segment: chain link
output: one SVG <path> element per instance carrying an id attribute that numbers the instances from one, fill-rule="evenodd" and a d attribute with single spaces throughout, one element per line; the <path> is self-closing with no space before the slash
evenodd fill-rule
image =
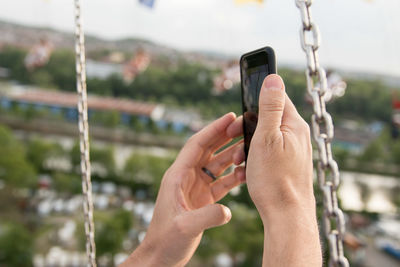
<path id="1" fill-rule="evenodd" d="M 295 0 L 296 4 L 300 12 L 302 23 L 300 30 L 300 38 L 301 46 L 306 55 L 307 63 L 306 77 L 307 81 L 307 90 L 312 99 L 314 113 L 311 118 L 312 131 L 312 135 L 317 145 L 319 154 L 319 161 L 317 165 L 317 173 L 318 183 L 323 195 L 323 200 L 324 210 L 322 218 L 325 238 L 327 239 L 330 252 L 329 266 L 349 266 L 349 262 L 344 255 L 343 246 L 343 239 L 345 231 L 345 226 L 344 215 L 338 204 L 337 196 L 337 192 L 340 181 L 339 169 L 337 163 L 333 158 L 331 147 L 331 142 L 334 136 L 334 128 L 331 115 L 327 112 L 324 94 L 328 90 L 326 74 L 325 70 L 319 65 L 318 54 L 318 49 L 320 45 L 320 35 L 318 27 L 312 20 L 311 11 L 312 0 Z M 307 36 L 312 37 L 307 39 Z"/>
<path id="2" fill-rule="evenodd" d="M 94 235 L 93 210 L 91 175 L 91 171 L 89 153 L 88 115 L 87 105 L 86 74 L 85 52 L 84 35 L 82 25 L 80 2 L 80 0 L 75 0 L 75 42 L 76 64 L 76 73 L 78 98 L 79 132 L 80 146 L 81 166 L 82 190 L 84 197 L 83 205 L 84 215 L 84 222 L 86 238 L 86 249 L 88 260 L 88 266 L 92 267 L 96 267 L 96 261 Z"/>

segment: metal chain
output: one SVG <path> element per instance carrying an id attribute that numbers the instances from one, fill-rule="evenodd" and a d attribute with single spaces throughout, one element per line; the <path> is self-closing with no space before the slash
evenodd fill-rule
<path id="1" fill-rule="evenodd" d="M 320 45 L 320 35 L 318 27 L 313 21 L 311 14 L 311 10 L 312 0 L 295 0 L 297 6 L 300 11 L 302 23 L 300 30 L 300 36 L 301 46 L 306 55 L 307 61 L 306 80 L 307 78 L 307 90 L 312 99 L 314 113 L 311 118 L 312 130 L 312 134 L 313 138 L 317 144 L 319 155 L 319 161 L 317 165 L 317 177 L 319 186 L 323 194 L 323 204 L 324 208 L 323 219 L 324 234 L 328 242 L 330 253 L 329 266 L 349 266 L 349 262 L 344 255 L 343 246 L 343 239 L 345 232 L 345 226 L 344 215 L 338 204 L 337 196 L 337 192 L 340 181 L 339 171 L 337 163 L 333 158 L 331 147 L 331 142 L 334 136 L 334 128 L 331 115 L 327 112 L 324 97 L 325 92 L 328 90 L 326 74 L 325 70 L 319 65 L 318 53 L 318 49 Z"/>
<path id="2" fill-rule="evenodd" d="M 75 42 L 76 64 L 76 74 L 77 86 L 78 100 L 79 130 L 80 146 L 81 166 L 82 190 L 84 197 L 83 205 L 84 215 L 84 220 L 86 239 L 86 249 L 88 260 L 88 266 L 95 267 L 96 265 L 96 261 L 94 235 L 93 210 L 91 175 L 91 170 L 89 154 L 88 112 L 87 105 L 86 71 L 84 35 L 82 27 L 80 0 L 75 0 Z"/>

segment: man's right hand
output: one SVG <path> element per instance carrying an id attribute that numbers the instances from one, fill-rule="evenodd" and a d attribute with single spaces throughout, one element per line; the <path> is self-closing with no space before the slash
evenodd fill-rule
<path id="1" fill-rule="evenodd" d="M 265 234 L 263 266 L 322 266 L 322 261 L 320 244 L 315 212 L 315 201 L 313 193 L 313 184 L 312 151 L 309 126 L 301 117 L 293 104 L 286 94 L 284 84 L 279 75 L 269 75 L 264 81 L 260 94 L 258 124 L 251 142 L 247 161 L 246 176 L 249 193 L 257 208 L 263 221 Z"/>

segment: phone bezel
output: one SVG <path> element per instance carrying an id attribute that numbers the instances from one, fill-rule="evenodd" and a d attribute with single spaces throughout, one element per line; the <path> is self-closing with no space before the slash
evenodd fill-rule
<path id="1" fill-rule="evenodd" d="M 242 66 L 245 59 L 249 57 L 254 56 L 260 53 L 265 53 L 267 54 L 267 58 L 268 72 L 270 74 L 277 74 L 276 59 L 274 50 L 271 47 L 267 46 L 262 48 L 261 48 L 247 53 L 241 56 L 239 64 L 240 64 L 240 70 L 241 86 L 242 108 L 242 114 L 244 115 L 245 108 L 243 96 L 244 96 L 243 75 L 243 71 Z M 244 116 L 243 118 L 243 131 L 244 135 L 246 132 Z M 247 165 L 247 157 L 248 152 L 244 146 L 246 162 Z"/>

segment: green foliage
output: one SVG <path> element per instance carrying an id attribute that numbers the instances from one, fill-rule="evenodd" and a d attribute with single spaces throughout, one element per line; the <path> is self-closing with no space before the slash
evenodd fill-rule
<path id="1" fill-rule="evenodd" d="M 121 228 L 113 220 L 108 218 L 104 219 L 96 218 L 96 235 L 95 239 L 96 245 L 96 252 L 98 256 L 117 253 L 120 250 L 124 236 L 124 234 Z"/>
<path id="2" fill-rule="evenodd" d="M 390 121 L 391 115 L 391 93 L 388 87 L 381 82 L 377 81 L 359 80 L 349 80 L 347 82 L 348 86 L 345 95 L 338 100 L 329 105 L 329 110 L 338 115 L 354 116 L 364 120 L 373 120 Z"/>
<path id="3" fill-rule="evenodd" d="M 128 211 L 121 209 L 116 211 L 115 211 L 113 216 L 114 220 L 114 223 L 119 226 L 117 227 L 119 228 L 126 233 L 132 228 L 133 222 L 132 213 Z"/>
<path id="4" fill-rule="evenodd" d="M 400 196 L 399 192 L 400 190 L 400 186 L 394 186 L 396 187 L 392 188 L 391 193 L 391 199 L 393 203 L 394 203 L 397 208 L 398 213 L 400 213 Z"/>
<path id="5" fill-rule="evenodd" d="M 212 95 L 213 81 L 216 71 L 199 64 L 181 61 L 172 68 L 160 58 L 156 64 L 152 64 L 146 71 L 141 74 L 130 84 L 126 84 L 119 75 L 113 75 L 105 79 L 89 78 L 87 82 L 90 93 L 158 102 L 177 106 L 194 108 L 198 110 L 207 118 L 213 118 L 229 111 L 241 113 L 240 86 L 238 85 L 220 95 Z M 25 68 L 23 62 L 27 51 L 12 47 L 5 47 L 0 53 L 0 65 L 11 69 L 11 78 L 24 83 L 31 83 L 46 87 L 53 87 L 70 92 L 75 90 L 75 59 L 72 51 L 66 50 L 58 50 L 54 51 L 47 65 L 29 72 Z M 328 109 L 335 116 L 352 116 L 370 121 L 374 120 L 389 121 L 391 114 L 390 104 L 391 98 L 389 87 L 377 80 L 361 80 L 349 79 L 346 95 L 328 105 Z M 303 71 L 285 69 L 279 69 L 279 73 L 285 81 L 287 93 L 302 115 L 308 117 L 311 110 L 309 106 L 305 101 L 306 83 Z M 96 53 L 96 58 L 106 55 L 109 51 L 100 51 Z M 115 120 L 111 119 L 111 124 L 115 125 Z"/>
<path id="6" fill-rule="evenodd" d="M 334 157 L 338 164 L 339 168 L 343 168 L 347 167 L 347 162 L 350 156 L 351 156 L 349 151 L 348 150 L 337 147 L 333 146 L 335 147 L 332 147 L 332 150 Z"/>
<path id="7" fill-rule="evenodd" d="M 50 71 L 48 71 L 44 69 L 38 69 L 32 73 L 31 80 L 32 83 L 46 88 L 55 87 L 54 81 L 53 78 L 49 72 Z"/>
<path id="8" fill-rule="evenodd" d="M 50 84 L 54 84 L 56 88 L 67 91 L 76 91 L 75 64 L 75 58 L 73 52 L 70 50 L 56 50 L 52 54 L 48 63 L 43 67 L 33 71 L 32 75 L 34 76 L 39 73 L 42 77 L 43 80 L 43 72 L 47 72 L 51 78 L 51 81 L 45 81 Z"/>
<path id="9" fill-rule="evenodd" d="M 59 192 L 64 192 L 70 194 L 78 194 L 82 193 L 82 186 L 81 179 L 78 175 L 61 173 L 58 172 L 52 175 L 52 184 L 53 188 Z"/>
<path id="10" fill-rule="evenodd" d="M 116 111 L 107 111 L 109 112 L 103 111 L 95 111 L 89 120 L 89 123 L 93 123 L 105 126 L 110 128 L 114 128 L 120 124 L 120 114 Z"/>
<path id="11" fill-rule="evenodd" d="M 117 210 L 113 212 L 97 212 L 94 214 L 95 228 L 95 233 L 96 253 L 99 258 L 104 255 L 109 256 L 112 260 L 115 254 L 119 252 L 122 248 L 122 243 L 125 237 L 126 238 L 129 231 L 133 226 L 133 217 L 131 213 L 127 211 L 123 210 Z M 85 237 L 83 224 L 80 224 L 77 233 L 77 237 L 79 241 L 81 248 L 85 248 Z"/>
<path id="12" fill-rule="evenodd" d="M 173 96 L 179 103 L 203 101 L 211 98 L 212 78 L 210 70 L 200 65 L 194 64 L 182 63 L 177 69 L 168 69 L 153 67 L 149 67 L 144 73 L 137 77 L 131 85 L 129 85 L 130 89 L 129 91 L 134 98 L 135 94 L 141 98 L 147 99 L 152 96 L 155 96 L 158 101 L 163 97 L 168 96 Z M 199 77 L 205 77 L 200 80 Z"/>
<path id="13" fill-rule="evenodd" d="M 221 253 L 227 253 L 233 258 L 235 262 L 234 266 L 261 266 L 263 247 L 263 230 L 262 223 L 258 215 L 254 209 L 250 209 L 246 206 L 242 204 L 235 204 L 231 206 L 232 214 L 232 218 L 230 222 L 223 226 L 207 230 L 196 253 L 203 258 L 211 258 Z M 243 255 L 245 256 L 244 261 L 239 260 Z"/>
<path id="14" fill-rule="evenodd" d="M 36 139 L 29 141 L 27 145 L 27 157 L 28 161 L 32 163 L 34 167 L 38 170 L 43 171 L 44 167 L 43 165 L 47 159 L 48 159 L 55 156 L 62 155 L 63 151 L 62 147 L 58 144 L 45 142 L 39 139 Z"/>
<path id="15" fill-rule="evenodd" d="M 107 172 L 107 175 L 113 175 L 115 171 L 115 165 L 114 152 L 113 148 L 109 146 L 105 147 L 97 147 L 92 144 L 90 146 L 90 159 L 92 164 L 96 164 L 96 163 L 105 168 Z M 80 159 L 81 161 L 79 142 L 76 142 L 72 148 L 70 154 L 71 162 L 74 167 L 77 168 L 80 166 Z"/>
<path id="16" fill-rule="evenodd" d="M 135 132 L 141 133 L 142 132 L 145 130 L 145 125 L 137 118 L 139 117 L 133 116 L 131 118 L 130 124 L 132 128 L 133 128 Z"/>
<path id="17" fill-rule="evenodd" d="M 372 141 L 365 149 L 361 155 L 360 158 L 361 161 L 366 162 L 382 161 L 382 159 L 384 155 L 384 148 L 381 142 L 380 143 L 378 138 L 377 140 Z"/>
<path id="18" fill-rule="evenodd" d="M 7 68 L 10 70 L 10 77 L 11 79 L 19 81 L 23 83 L 29 82 L 29 74 L 24 65 L 24 60 L 27 54 L 27 52 L 18 48 L 10 46 L 5 46 L 0 53 L 0 66 Z"/>
<path id="19" fill-rule="evenodd" d="M 288 69 L 279 69 L 279 73 L 285 82 L 285 89 L 291 100 L 297 108 L 301 115 L 305 116 L 304 111 L 308 109 L 309 107 L 305 101 L 306 87 L 306 80 L 303 72 L 296 71 Z"/>
<path id="20" fill-rule="evenodd" d="M 144 154 L 139 154 L 133 153 L 127 160 L 124 167 L 123 176 L 127 180 L 133 180 L 136 182 L 140 182 L 148 184 L 152 184 L 152 189 L 155 196 L 158 191 L 161 180 L 165 172 L 172 163 L 174 158 L 170 157 L 161 157 L 152 155 Z"/>
<path id="21" fill-rule="evenodd" d="M 36 183 L 37 179 L 34 167 L 31 164 L 27 159 L 25 150 L 22 144 L 17 140 L 16 140 L 12 134 L 7 128 L 0 126 L 0 145 L 1 149 L 0 158 L 0 179 L 3 179 L 7 184 L 12 185 L 18 187 L 28 187 L 32 186 Z"/>
<path id="22" fill-rule="evenodd" d="M 22 83 L 31 83 L 46 87 L 53 86 L 62 90 L 69 91 L 75 91 L 75 58 L 73 52 L 70 50 L 58 50 L 54 51 L 50 58 L 48 63 L 45 66 L 29 71 L 24 67 L 24 60 L 27 54 L 27 52 L 18 48 L 12 47 L 5 47 L 0 53 L 0 66 L 9 68 L 11 73 L 10 78 L 21 82 Z"/>
<path id="23" fill-rule="evenodd" d="M 23 266 L 33 266 L 33 239 L 32 235 L 23 225 L 16 223 L 10 223 L 6 224 L 0 224 L 0 266 L 16 267 Z"/>
<path id="24" fill-rule="evenodd" d="M 110 146 L 108 146 L 101 148 L 94 146 L 93 145 L 90 152 L 91 160 L 92 162 L 96 162 L 105 167 L 108 173 L 111 174 L 115 172 L 115 168 L 114 149 Z"/>
<path id="25" fill-rule="evenodd" d="M 396 140 L 392 146 L 391 147 L 391 158 L 395 164 L 399 165 L 400 167 L 400 140 Z"/>
<path id="26" fill-rule="evenodd" d="M 148 120 L 148 124 L 147 126 L 148 128 L 151 132 L 156 134 L 160 132 L 160 130 L 157 126 L 155 122 L 151 119 Z"/>

